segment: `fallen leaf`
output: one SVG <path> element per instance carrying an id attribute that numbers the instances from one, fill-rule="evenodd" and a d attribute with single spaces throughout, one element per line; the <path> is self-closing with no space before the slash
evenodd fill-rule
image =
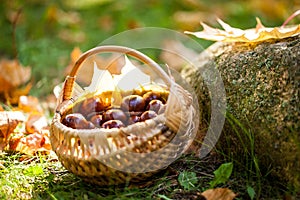
<path id="1" fill-rule="evenodd" d="M 1 87 L 0 88 L 0 92 L 7 92 L 14 88 L 16 88 L 21 85 L 25 83 L 30 80 L 31 74 L 31 68 L 29 67 L 24 67 L 16 60 L 12 60 L 2 59 L 0 62 L 0 83 Z"/>
<path id="2" fill-rule="evenodd" d="M 28 84 L 23 87 L 19 88 L 14 88 L 9 91 L 10 92 L 5 92 L 5 97 L 6 101 L 10 104 L 14 104 L 13 105 L 18 103 L 21 96 L 25 96 L 29 93 L 32 86 L 32 84 L 30 81 Z"/>
<path id="3" fill-rule="evenodd" d="M 300 34 L 300 24 L 292 26 L 287 27 L 283 26 L 279 27 L 265 27 L 261 22 L 259 18 L 256 18 L 257 22 L 256 28 L 244 30 L 232 27 L 220 19 L 217 19 L 218 23 L 222 26 L 223 30 L 211 27 L 202 22 L 203 30 L 199 32 L 193 32 L 185 31 L 185 33 L 190 34 L 203 39 L 215 41 L 232 42 L 256 42 L 263 41 L 269 39 L 280 39 L 288 37 L 296 36 L 296 35 Z"/>
<path id="4" fill-rule="evenodd" d="M 0 150 L 2 150 L 7 146 L 9 139 L 10 135 L 14 132 L 14 130 L 20 122 L 24 122 L 25 121 L 25 117 L 22 112 L 14 111 L 3 111 L 1 112 L 0 113 Z"/>
<path id="5" fill-rule="evenodd" d="M 43 129 L 44 130 L 49 128 L 48 125 L 47 119 L 46 118 L 42 113 L 36 112 L 31 112 L 25 124 L 26 133 L 32 134 L 33 133 L 41 133 Z"/>
<path id="6" fill-rule="evenodd" d="M 234 192 L 227 188 L 217 188 L 213 189 L 210 189 L 203 192 L 202 193 L 203 196 L 208 200 L 232 200 L 237 196 Z"/>
<path id="7" fill-rule="evenodd" d="M 15 151 L 21 139 L 21 138 L 25 137 L 24 133 L 16 133 L 18 134 L 13 134 L 11 138 L 9 140 L 9 150 Z"/>
<path id="8" fill-rule="evenodd" d="M 42 112 L 42 109 L 39 102 L 38 98 L 33 96 L 20 96 L 19 99 L 18 104 L 18 108 L 24 112 L 28 113 L 31 112 Z"/>
<path id="9" fill-rule="evenodd" d="M 30 134 L 24 137 L 21 137 L 19 141 L 14 144 L 15 150 L 22 153 L 29 155 L 35 155 L 36 152 L 39 152 L 50 153 L 51 149 L 51 145 L 49 137 L 49 131 L 44 131 L 41 133 L 36 133 Z"/>

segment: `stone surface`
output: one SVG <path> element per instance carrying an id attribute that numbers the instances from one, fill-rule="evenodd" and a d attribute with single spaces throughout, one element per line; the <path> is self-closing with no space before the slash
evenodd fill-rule
<path id="1" fill-rule="evenodd" d="M 253 162 L 253 170 L 256 161 L 259 166 L 260 173 L 264 175 L 269 174 L 281 181 L 286 181 L 286 185 L 299 188 L 300 184 L 300 105 L 299 97 L 300 93 L 300 36 L 297 36 L 279 40 L 269 40 L 257 43 L 223 43 L 219 42 L 215 43 L 198 56 L 197 67 L 191 66 L 187 66 L 182 70 L 181 74 L 193 87 L 198 96 L 200 111 L 202 115 L 200 124 L 202 128 L 207 127 L 211 116 L 211 107 L 212 103 L 210 98 L 212 92 L 208 90 L 206 73 L 207 69 L 212 68 L 218 69 L 223 81 L 226 93 L 226 121 L 216 148 L 218 152 L 226 153 L 224 156 L 246 162 Z"/>

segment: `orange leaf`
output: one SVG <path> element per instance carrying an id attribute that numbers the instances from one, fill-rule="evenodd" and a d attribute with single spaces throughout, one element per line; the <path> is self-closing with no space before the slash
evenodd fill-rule
<path id="1" fill-rule="evenodd" d="M 3 111 L 1 112 L 0 113 L 0 150 L 3 150 L 6 146 L 8 144 L 8 140 L 10 136 L 13 132 L 14 130 L 17 126 L 19 122 L 25 121 L 25 117 L 23 114 L 23 113 L 15 111 Z"/>
<path id="2" fill-rule="evenodd" d="M 18 108 L 24 112 L 42 112 L 42 109 L 39 102 L 38 98 L 31 96 L 20 96 L 19 99 L 18 104 Z"/>
<path id="3" fill-rule="evenodd" d="M 0 88 L 0 92 L 7 92 L 11 90 L 13 88 L 15 88 L 25 83 L 30 79 L 31 73 L 31 68 L 29 67 L 24 67 L 16 60 L 12 60 L 2 59 L 0 62 L 0 83 L 1 87 Z"/>
<path id="4" fill-rule="evenodd" d="M 36 132 L 41 133 L 41 131 L 48 128 L 48 125 L 46 117 L 42 114 L 37 112 L 32 112 L 29 116 L 27 120 L 25 125 L 26 131 L 27 133 L 31 134 Z"/>
<path id="5" fill-rule="evenodd" d="M 27 136 L 21 138 L 19 142 L 18 142 L 15 150 L 28 155 L 34 155 L 37 151 L 48 153 L 52 150 L 51 147 L 49 136 L 49 132 L 47 131 L 40 133 L 34 133 Z"/>
<path id="6" fill-rule="evenodd" d="M 19 100 L 20 96 L 27 95 L 29 92 L 32 86 L 32 84 L 30 81 L 25 87 L 19 88 L 14 88 L 9 91 L 10 92 L 5 92 L 5 97 L 8 103 L 9 102 L 11 104 L 17 104 Z"/>
<path id="7" fill-rule="evenodd" d="M 232 42 L 256 42 L 263 41 L 269 39 L 280 39 L 288 37 L 296 36 L 296 35 L 300 34 L 300 25 L 296 25 L 288 27 L 265 27 L 261 22 L 259 18 L 256 18 L 257 22 L 256 28 L 244 30 L 232 27 L 226 23 L 219 19 L 217 19 L 219 24 L 221 25 L 224 30 L 213 28 L 201 22 L 202 27 L 203 25 L 203 30 L 199 32 L 191 32 L 187 31 L 184 33 L 190 34 L 203 39 L 215 41 Z"/>
<path id="8" fill-rule="evenodd" d="M 202 193 L 203 196 L 208 200 L 233 200 L 236 196 L 236 194 L 234 192 L 227 188 L 217 188 L 215 189 L 210 189 L 203 192 Z"/>

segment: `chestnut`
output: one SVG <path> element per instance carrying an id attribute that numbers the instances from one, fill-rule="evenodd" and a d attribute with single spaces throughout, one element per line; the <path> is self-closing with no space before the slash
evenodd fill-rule
<path id="1" fill-rule="evenodd" d="M 103 116 L 99 114 L 96 114 L 98 115 L 93 115 L 95 116 L 91 117 L 90 121 L 97 127 L 102 127 L 100 126 L 104 123 Z"/>
<path id="2" fill-rule="evenodd" d="M 103 101 L 101 97 L 92 97 L 94 98 L 89 98 L 83 101 L 80 106 L 79 111 L 81 113 L 85 116 L 87 116 L 91 113 L 94 112 L 100 112 L 109 108 L 110 107 L 110 103 Z"/>
<path id="3" fill-rule="evenodd" d="M 151 100 L 148 105 L 146 110 L 151 110 L 157 113 L 159 113 L 157 112 L 161 109 L 159 108 L 162 108 L 164 104 L 163 105 L 162 101 L 155 99 L 156 100 Z"/>
<path id="4" fill-rule="evenodd" d="M 158 92 L 152 91 L 150 91 L 148 92 L 143 95 L 143 98 L 145 101 L 147 105 L 150 101 L 155 100 L 159 100 L 161 98 L 161 94 Z"/>
<path id="5" fill-rule="evenodd" d="M 127 121 L 127 117 L 123 111 L 119 109 L 110 109 L 112 110 L 107 110 L 103 115 L 103 119 L 104 121 L 115 120 L 119 120 L 123 122 L 123 123 Z"/>
<path id="6" fill-rule="evenodd" d="M 135 115 L 131 115 L 128 120 L 127 124 L 130 125 L 136 123 L 140 121 L 140 116 Z"/>
<path id="7" fill-rule="evenodd" d="M 107 129 L 115 128 L 119 128 L 124 127 L 124 125 L 122 121 L 118 120 L 110 120 L 108 121 L 104 123 L 103 123 L 101 127 Z"/>
<path id="8" fill-rule="evenodd" d="M 156 112 L 155 112 L 151 110 L 147 111 L 146 111 L 141 115 L 140 120 L 141 121 L 145 121 L 149 119 L 151 119 L 157 116 Z"/>
<path id="9" fill-rule="evenodd" d="M 131 95 L 124 97 L 122 101 L 121 108 L 124 111 L 133 111 L 135 112 L 144 111 L 146 105 L 144 100 L 141 96 L 137 95 Z"/>
<path id="10" fill-rule="evenodd" d="M 91 129 L 95 128 L 94 124 L 86 120 L 84 116 L 82 114 L 78 113 L 72 113 L 74 114 L 69 114 L 65 116 L 65 117 L 62 121 L 63 124 L 71 128 L 76 129 Z"/>
<path id="11" fill-rule="evenodd" d="M 162 105 L 159 110 L 158 113 L 159 114 L 160 114 L 164 113 L 166 109 L 166 105 Z"/>

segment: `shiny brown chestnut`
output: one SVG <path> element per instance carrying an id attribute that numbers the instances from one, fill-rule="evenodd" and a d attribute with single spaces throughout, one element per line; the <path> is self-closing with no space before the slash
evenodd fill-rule
<path id="1" fill-rule="evenodd" d="M 98 115 L 93 115 L 95 116 L 91 117 L 90 121 L 97 127 L 102 127 L 100 126 L 104 123 L 103 116 L 100 114 L 96 114 Z"/>
<path id="2" fill-rule="evenodd" d="M 116 128 L 120 128 L 125 126 L 122 121 L 118 120 L 110 120 L 108 121 L 104 123 L 103 123 L 101 127 L 107 129 Z"/>
<path id="3" fill-rule="evenodd" d="M 130 125 L 136 123 L 140 121 L 140 116 L 135 115 L 131 115 L 128 120 L 127 124 Z"/>
<path id="4" fill-rule="evenodd" d="M 87 116 L 91 113 L 96 112 L 100 112 L 107 109 L 111 106 L 110 102 L 106 102 L 100 97 L 92 97 L 94 98 L 89 98 L 83 101 L 80 106 L 79 111 L 81 113 L 85 116 Z"/>
<path id="5" fill-rule="evenodd" d="M 148 104 L 150 101 L 155 100 L 160 100 L 161 96 L 162 95 L 158 92 L 154 91 L 150 91 L 148 92 L 143 95 L 143 99 L 144 99 L 146 104 Z"/>
<path id="6" fill-rule="evenodd" d="M 151 110 L 157 113 L 159 113 L 157 112 L 161 109 L 159 108 L 162 108 L 164 104 L 162 103 L 163 102 L 157 99 L 153 99 L 155 100 L 151 100 L 148 105 L 146 109 L 147 110 Z"/>
<path id="7" fill-rule="evenodd" d="M 94 124 L 89 121 L 87 121 L 83 115 L 79 113 L 73 113 L 65 116 L 65 117 L 62 121 L 63 124 L 71 128 L 76 129 L 91 129 L 95 128 Z"/>
<path id="8" fill-rule="evenodd" d="M 127 120 L 127 117 L 123 111 L 119 109 L 110 109 L 103 113 L 103 121 L 115 120 L 119 120 L 123 122 L 124 124 Z"/>
<path id="9" fill-rule="evenodd" d="M 141 121 L 145 121 L 149 119 L 151 119 L 157 116 L 156 112 L 149 110 L 150 111 L 146 111 L 141 115 L 140 120 Z"/>
<path id="10" fill-rule="evenodd" d="M 127 111 L 133 111 L 135 112 L 144 111 L 146 105 L 144 100 L 143 97 L 142 97 L 138 95 L 130 95 L 125 97 L 124 97 L 122 101 L 121 108 L 122 110 L 126 112 Z"/>

